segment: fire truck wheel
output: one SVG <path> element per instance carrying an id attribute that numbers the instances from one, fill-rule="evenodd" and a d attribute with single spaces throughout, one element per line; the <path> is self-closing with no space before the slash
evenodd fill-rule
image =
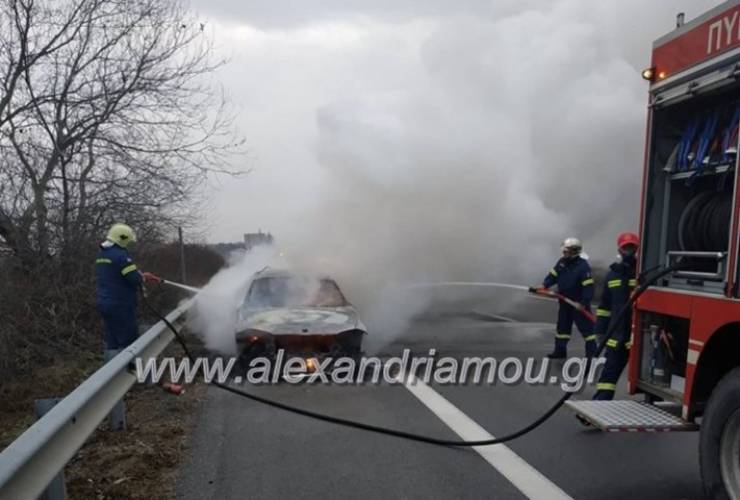
<path id="1" fill-rule="evenodd" d="M 740 367 L 732 370 L 722 378 L 712 393 L 701 423 L 699 454 L 702 479 L 707 498 L 727 500 L 740 498 Z"/>

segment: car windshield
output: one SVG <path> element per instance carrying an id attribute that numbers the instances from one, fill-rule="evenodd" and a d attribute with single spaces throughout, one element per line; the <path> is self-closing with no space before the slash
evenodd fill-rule
<path id="1" fill-rule="evenodd" d="M 346 300 L 334 281 L 330 279 L 315 279 L 295 277 L 266 277 L 256 279 L 251 285 L 244 305 L 249 308 L 268 307 L 339 307 L 347 305 Z"/>

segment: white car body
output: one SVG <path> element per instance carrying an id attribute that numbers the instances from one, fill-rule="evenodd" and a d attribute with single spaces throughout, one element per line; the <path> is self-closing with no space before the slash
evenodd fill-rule
<path id="1" fill-rule="evenodd" d="M 351 352 L 361 349 L 361 337 L 368 333 L 355 308 L 345 299 L 334 280 L 328 277 L 311 277 L 281 270 L 264 270 L 253 276 L 246 297 L 238 312 L 236 339 L 243 351 L 256 341 L 267 345 L 266 351 L 282 348 L 291 351 L 299 350 L 306 352 L 314 347 L 319 353 L 339 351 L 351 345 Z"/>

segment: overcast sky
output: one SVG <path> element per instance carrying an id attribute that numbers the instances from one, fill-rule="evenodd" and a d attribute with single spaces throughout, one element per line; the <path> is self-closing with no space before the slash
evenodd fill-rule
<path id="1" fill-rule="evenodd" d="M 583 237 L 590 252 L 611 259 L 616 232 L 636 228 L 647 88 L 639 72 L 649 64 L 652 40 L 674 28 L 676 12 L 685 11 L 689 20 L 719 2 L 715 0 L 540 0 L 455 1 L 431 0 L 319 1 L 191 0 L 192 8 L 207 22 L 220 52 L 231 60 L 217 75 L 230 95 L 251 154 L 242 163 L 253 172 L 242 180 L 225 180 L 214 191 L 208 241 L 236 241 L 247 231 L 270 230 L 289 248 L 320 247 L 321 258 L 340 259 L 360 255 L 351 265 L 368 265 L 375 260 L 402 262 L 415 275 L 436 271 L 441 258 L 451 263 L 443 274 L 456 276 L 479 273 L 490 265 L 489 255 L 496 254 L 511 272 L 550 259 L 562 238 L 571 234 Z"/>

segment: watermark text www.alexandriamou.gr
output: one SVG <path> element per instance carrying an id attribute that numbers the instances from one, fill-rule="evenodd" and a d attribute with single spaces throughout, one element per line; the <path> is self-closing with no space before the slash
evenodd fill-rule
<path id="1" fill-rule="evenodd" d="M 344 385 L 370 383 L 398 384 L 419 379 L 427 384 L 449 385 L 488 384 L 516 385 L 524 383 L 530 385 L 558 385 L 566 392 L 577 392 L 595 381 L 599 367 L 605 363 L 604 358 L 593 359 L 590 365 L 586 358 L 572 357 L 561 363 L 553 363 L 547 358 L 527 358 L 507 357 L 500 360 L 490 357 L 436 358 L 436 349 L 430 349 L 425 356 L 413 356 L 409 349 L 405 349 L 401 356 L 385 358 L 373 357 L 353 357 L 321 358 L 287 357 L 283 350 L 279 350 L 274 357 L 259 357 L 252 359 L 246 367 L 239 365 L 237 358 L 210 358 L 180 359 L 169 357 L 160 359 L 135 359 L 136 375 L 139 382 L 158 382 L 168 375 L 173 383 L 192 383 L 197 380 L 222 383 L 232 382 L 260 385 L 279 383 L 318 383 Z"/>

